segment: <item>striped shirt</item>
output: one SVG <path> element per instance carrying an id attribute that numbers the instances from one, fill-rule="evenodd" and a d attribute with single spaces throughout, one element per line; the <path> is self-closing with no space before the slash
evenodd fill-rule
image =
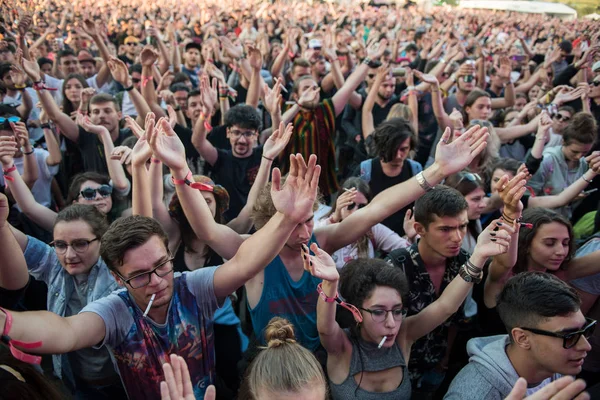
<path id="1" fill-rule="evenodd" d="M 331 99 L 326 99 L 313 110 L 309 111 L 300 111 L 295 117 L 293 121 L 294 131 L 293 135 L 285 150 L 280 157 L 283 175 L 289 172 L 289 154 L 301 153 L 306 161 L 311 154 L 315 154 L 322 169 L 319 184 L 319 188 L 324 196 L 330 195 L 338 190 L 339 186 L 336 175 L 334 142 L 335 132 L 335 111 L 333 103 Z"/>

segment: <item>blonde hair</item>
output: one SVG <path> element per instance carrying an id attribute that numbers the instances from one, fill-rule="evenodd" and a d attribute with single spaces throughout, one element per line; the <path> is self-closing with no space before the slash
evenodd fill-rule
<path id="1" fill-rule="evenodd" d="M 272 184 L 268 183 L 260 192 L 251 211 L 251 217 L 257 230 L 263 227 L 277 211 L 275 207 L 270 193 Z M 318 192 L 313 205 L 313 211 L 317 211 L 321 201 L 321 197 Z M 281 186 L 283 186 L 287 177 L 287 175 L 281 179 Z"/>
<path id="2" fill-rule="evenodd" d="M 406 105 L 398 103 L 398 104 L 393 105 L 388 114 L 386 118 L 386 120 L 388 120 L 394 118 L 402 118 L 406 120 L 407 121 L 411 121 L 412 119 L 412 112 L 410 108 Z"/>
<path id="3" fill-rule="evenodd" d="M 253 399 L 258 399 L 259 393 L 298 393 L 308 387 L 322 386 L 326 395 L 326 382 L 322 367 L 311 352 L 296 342 L 293 325 L 288 321 L 280 317 L 273 317 L 265 329 L 265 336 L 267 345 L 254 360 L 250 366 L 247 381 L 249 391 Z"/>

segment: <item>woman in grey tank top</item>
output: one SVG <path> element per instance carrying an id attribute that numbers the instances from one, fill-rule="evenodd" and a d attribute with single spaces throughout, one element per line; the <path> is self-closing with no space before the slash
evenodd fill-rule
<path id="1" fill-rule="evenodd" d="M 320 296 L 317 306 L 317 326 L 322 344 L 328 353 L 327 372 L 332 398 L 336 400 L 359 399 L 364 400 L 411 399 L 411 385 L 407 367 L 412 344 L 441 324 L 459 309 L 473 285 L 473 277 L 479 277 L 463 265 L 461 272 L 445 289 L 436 301 L 417 314 L 407 318 L 402 297 L 408 293 L 408 285 L 403 270 L 378 259 L 361 259 L 350 261 L 339 273 L 332 258 L 314 243 L 310 247 L 303 246 L 304 268 L 324 282 L 317 287 Z M 513 230 L 509 227 L 492 232 L 497 225 L 493 223 L 478 237 L 478 245 L 470 261 L 475 269 L 480 271 L 488 257 L 506 252 Z M 336 308 L 338 304 L 352 312 L 357 326 L 343 331 L 336 321 Z M 341 296 L 337 293 L 338 280 Z"/>

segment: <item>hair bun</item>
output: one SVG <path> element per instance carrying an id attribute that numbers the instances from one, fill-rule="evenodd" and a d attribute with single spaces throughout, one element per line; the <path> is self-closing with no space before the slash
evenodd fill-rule
<path id="1" fill-rule="evenodd" d="M 296 343 L 294 329 L 293 325 L 287 320 L 283 318 L 279 317 L 274 317 L 269 323 L 265 329 L 265 336 L 268 348 L 278 347 L 283 345 L 287 343 Z"/>

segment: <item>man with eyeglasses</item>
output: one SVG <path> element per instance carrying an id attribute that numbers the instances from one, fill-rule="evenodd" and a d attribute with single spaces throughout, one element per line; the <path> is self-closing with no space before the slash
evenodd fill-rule
<path id="1" fill-rule="evenodd" d="M 454 379 L 444 399 L 476 400 L 503 399 L 509 394 L 519 377 L 525 378 L 528 383 L 527 396 L 531 395 L 564 375 L 576 375 L 580 373 L 586 356 L 591 347 L 587 339 L 592 335 L 597 322 L 584 316 L 580 309 L 581 301 L 575 290 L 552 274 L 538 272 L 526 272 L 517 275 L 508 280 L 499 296 L 497 306 L 500 317 L 509 334 L 473 339 L 468 342 L 467 350 L 471 358 L 469 362 Z"/>
<path id="2" fill-rule="evenodd" d="M 162 364 L 167 362 L 170 354 L 177 354 L 185 359 L 189 368 L 195 397 L 201 399 L 207 387 L 214 383 L 215 373 L 213 314 L 225 298 L 261 271 L 280 251 L 298 224 L 310 218 L 317 191 L 320 169 L 313 155 L 307 164 L 297 155 L 285 184 L 281 185 L 281 174 L 275 169 L 271 194 L 277 211 L 265 226 L 250 237 L 230 260 L 220 266 L 202 268 L 181 274 L 173 272 L 172 256 L 168 251 L 168 236 L 156 219 L 140 216 L 125 217 L 115 221 L 102 237 L 100 252 L 102 258 L 119 284 L 125 288 L 87 305 L 77 316 L 62 318 L 49 312 L 21 313 L 0 310 L 0 331 L 5 341 L 12 340 L 23 343 L 38 342 L 35 352 L 59 354 L 93 346 L 107 346 L 111 352 L 130 400 L 160 398 L 159 383 L 164 380 Z M 183 182 L 186 174 L 172 166 L 178 194 L 182 201 L 202 201 L 201 194 Z M 174 155 L 166 142 L 161 142 L 155 149 L 159 156 L 167 160 Z M 20 343 L 10 342 L 18 348 Z"/>
<path id="3" fill-rule="evenodd" d="M 261 163 L 262 151 L 262 146 L 256 146 L 261 125 L 261 120 L 257 111 L 249 105 L 242 104 L 232 107 L 225 115 L 225 123 L 226 135 L 231 145 L 231 149 L 216 148 L 207 137 L 207 133 L 202 118 L 207 118 L 211 113 L 208 109 L 205 114 L 200 115 L 194 126 L 194 133 L 192 137 L 192 142 L 198 152 L 212 168 L 211 173 L 213 180 L 227 189 L 230 196 L 229 210 L 224 214 L 229 221 L 237 216 L 246 203 L 249 192 L 258 172 Z M 213 129 L 211 136 L 215 133 Z"/>

